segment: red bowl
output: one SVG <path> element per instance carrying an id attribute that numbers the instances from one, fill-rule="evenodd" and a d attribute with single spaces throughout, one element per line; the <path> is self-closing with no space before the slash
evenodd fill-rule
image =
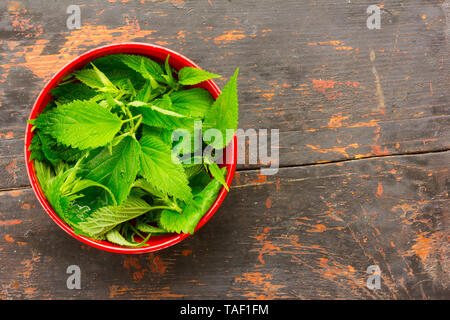
<path id="1" fill-rule="evenodd" d="M 178 71 L 185 66 L 199 68 L 193 61 L 176 52 L 160 46 L 141 43 L 122 43 L 104 46 L 89 51 L 79 56 L 67 64 L 58 72 L 53 76 L 40 93 L 32 108 L 29 119 L 34 119 L 40 114 L 52 98 L 50 91 L 58 85 L 62 80 L 66 76 L 74 71 L 83 67 L 89 62 L 106 55 L 122 53 L 143 55 L 161 62 L 165 61 L 166 57 L 170 54 L 169 64 Z M 34 161 L 28 161 L 30 154 L 29 148 L 33 134 L 31 131 L 32 126 L 28 123 L 26 127 L 25 144 L 25 159 L 29 178 L 33 189 L 39 201 L 52 220 L 70 235 L 82 242 L 89 245 L 106 251 L 119 253 L 132 254 L 151 252 L 163 249 L 173 245 L 181 241 L 189 236 L 189 234 L 170 234 L 162 236 L 152 236 L 147 242 L 148 246 L 136 248 L 122 247 L 106 241 L 100 241 L 76 234 L 54 211 L 49 204 L 37 180 L 34 165 Z M 226 183 L 230 186 L 235 173 L 237 148 L 237 140 L 236 135 L 224 151 L 224 159 L 228 172 L 226 179 Z M 211 218 L 220 206 L 224 199 L 227 193 L 226 189 L 222 188 L 216 200 L 208 211 L 200 221 L 195 230 L 199 229 Z M 215 100 L 220 93 L 220 90 L 212 80 L 203 82 L 200 86 L 204 88 L 210 92 Z"/>

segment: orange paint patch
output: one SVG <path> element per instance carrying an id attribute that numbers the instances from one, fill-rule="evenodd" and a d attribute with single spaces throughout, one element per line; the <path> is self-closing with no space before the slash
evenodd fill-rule
<path id="1" fill-rule="evenodd" d="M 109 298 L 115 298 L 123 295 L 126 294 L 132 290 L 129 288 L 124 287 L 122 288 L 116 285 L 113 285 L 109 287 Z"/>
<path id="2" fill-rule="evenodd" d="M 218 44 L 222 43 L 226 43 L 242 39 L 246 38 L 246 35 L 242 32 L 244 31 L 234 30 L 231 31 L 228 31 L 224 32 L 224 34 L 213 39 Z"/>
<path id="3" fill-rule="evenodd" d="M 6 171 L 12 176 L 15 181 L 17 177 L 16 170 L 17 172 L 17 165 L 16 167 L 17 159 L 13 159 L 12 162 L 5 167 Z"/>
<path id="4" fill-rule="evenodd" d="M 17 66 L 23 66 L 29 69 L 38 77 L 43 78 L 47 78 L 54 73 L 64 65 L 84 51 L 86 47 L 97 46 L 102 43 L 106 42 L 110 43 L 115 42 L 127 42 L 137 38 L 147 37 L 157 30 L 141 30 L 139 24 L 136 20 L 131 20 L 127 25 L 116 28 L 109 29 L 105 26 L 84 24 L 81 30 L 73 30 L 66 38 L 66 42 L 59 52 L 55 54 L 43 55 L 42 52 L 50 40 L 40 39 L 36 40 L 33 44 L 29 46 L 21 47 L 22 52 L 16 52 L 15 55 L 24 58 L 25 62 L 12 64 L 5 67 L 8 68 L 12 65 Z"/>
<path id="5" fill-rule="evenodd" d="M 342 46 L 340 47 L 336 47 L 335 50 L 340 51 L 348 51 L 353 50 L 353 47 L 346 46 Z"/>
<path id="6" fill-rule="evenodd" d="M 4 138 L 5 140 L 14 138 L 14 132 L 10 131 L 6 132 L 8 133 L 0 133 L 0 138 Z"/>
<path id="7" fill-rule="evenodd" d="M 25 203 L 20 206 L 20 207 L 25 210 L 27 210 L 31 209 L 31 205 L 29 203 Z"/>
<path id="8" fill-rule="evenodd" d="M 326 89 L 331 89 L 335 87 L 336 81 L 331 80 L 313 79 L 312 78 L 313 89 L 320 92 L 325 93 L 326 91 Z"/>
<path id="9" fill-rule="evenodd" d="M 436 241 L 438 237 L 434 234 L 430 236 L 428 232 L 425 232 L 418 234 L 414 240 L 415 242 L 410 251 L 408 252 L 411 254 L 413 253 L 419 257 L 422 261 L 426 262 L 428 258 L 431 254 L 435 252 L 436 242 Z"/>
<path id="10" fill-rule="evenodd" d="M 136 269 L 140 269 L 142 268 L 140 264 L 139 263 L 139 259 L 135 257 L 126 257 L 124 260 L 123 264 L 124 268 L 125 268 L 129 270 L 132 268 Z"/>
<path id="11" fill-rule="evenodd" d="M 184 30 L 180 30 L 177 34 L 177 39 L 184 39 L 186 36 L 186 31 Z"/>
<path id="12" fill-rule="evenodd" d="M 184 249 L 186 250 L 182 250 L 182 254 L 183 256 L 187 256 L 192 255 L 192 250 Z"/>
<path id="13" fill-rule="evenodd" d="M 147 257 L 147 259 L 150 263 L 150 270 L 154 273 L 163 274 L 165 273 L 167 268 L 160 257 L 153 254 L 151 256 Z"/>
<path id="14" fill-rule="evenodd" d="M 21 190 L 14 190 L 12 191 L 8 191 L 7 193 L 8 195 L 13 197 L 17 197 L 21 196 L 24 192 Z"/>
<path id="15" fill-rule="evenodd" d="M 326 226 L 322 224 L 318 224 L 313 226 L 315 228 L 307 230 L 307 232 L 323 232 L 327 230 Z"/>
<path id="16" fill-rule="evenodd" d="M 4 237 L 4 239 L 8 242 L 13 243 L 14 241 L 14 240 L 10 235 L 6 234 Z"/>
<path id="17" fill-rule="evenodd" d="M 272 201 L 270 197 L 269 196 L 266 200 L 266 206 L 268 209 L 272 208 Z"/>
<path id="18" fill-rule="evenodd" d="M 253 183 L 263 183 L 267 182 L 267 176 L 265 175 L 257 174 L 258 178 L 259 179 L 255 179 L 254 178 Z"/>
<path id="19" fill-rule="evenodd" d="M 313 42 L 306 44 L 311 46 L 318 45 L 329 45 L 327 44 L 335 46 L 340 45 L 344 45 L 345 43 L 341 41 L 337 40 L 330 40 L 332 41 L 322 42 Z"/>
<path id="20" fill-rule="evenodd" d="M 33 288 L 24 288 L 23 290 L 24 294 L 28 297 L 26 298 L 31 298 L 37 295 L 38 291 L 38 288 L 31 287 Z"/>
<path id="21" fill-rule="evenodd" d="M 38 262 L 40 261 L 40 257 L 37 252 L 36 253 L 33 249 L 32 253 L 32 257 L 29 259 L 24 259 L 21 263 L 24 267 L 25 268 L 22 274 L 24 277 L 25 278 L 30 278 L 31 275 L 34 269 L 34 263 Z"/>
<path id="22" fill-rule="evenodd" d="M 381 196 L 383 194 L 383 190 L 382 183 L 380 182 L 378 183 L 377 192 L 377 196 Z"/>
<path id="23" fill-rule="evenodd" d="M 275 96 L 275 93 L 265 93 L 261 95 L 268 101 L 271 101 L 273 96 Z"/>
<path id="24" fill-rule="evenodd" d="M 346 150 L 349 148 L 355 148 L 355 149 L 359 147 L 359 144 L 355 143 L 344 147 L 335 147 L 327 149 L 322 149 L 318 146 L 315 146 L 307 144 L 306 146 L 311 149 L 318 152 L 323 153 L 334 152 L 342 154 L 346 157 L 348 158 L 349 157 Z"/>
<path id="25" fill-rule="evenodd" d="M 244 289 L 244 290 L 249 292 L 243 295 L 256 300 L 271 300 L 275 298 L 279 298 L 278 290 L 287 286 L 283 285 L 273 285 L 272 282 L 273 277 L 272 274 L 257 272 L 248 272 L 250 273 L 245 273 L 240 277 L 236 277 L 234 281 L 239 282 L 247 283 L 251 286 L 249 287 L 240 288 L 240 290 Z"/>
<path id="26" fill-rule="evenodd" d="M 6 220 L 0 221 L 0 226 L 8 226 L 21 224 L 23 222 L 20 220 L 15 219 L 11 220 Z"/>
<path id="27" fill-rule="evenodd" d="M 43 30 L 42 26 L 35 23 L 31 20 L 31 16 L 29 15 L 27 9 L 23 8 L 21 4 L 17 2 L 11 2 L 8 6 L 9 20 L 12 30 L 23 34 L 22 37 L 26 38 L 30 38 L 38 36 L 42 34 Z"/>
<path id="28" fill-rule="evenodd" d="M 259 244 L 263 246 L 258 250 L 259 254 L 258 256 L 258 260 L 263 266 L 265 263 L 263 256 L 264 258 L 264 255 L 273 255 L 281 250 L 280 248 L 273 245 L 272 242 L 267 240 L 268 234 L 270 231 L 270 227 L 266 227 L 260 235 L 254 237 L 259 243 Z"/>
<path id="29" fill-rule="evenodd" d="M 338 113 L 336 116 L 332 116 L 329 121 L 328 124 L 329 127 L 332 128 L 342 127 L 343 126 L 342 121 L 347 119 L 350 117 L 348 116 L 342 116 L 342 113 Z"/>

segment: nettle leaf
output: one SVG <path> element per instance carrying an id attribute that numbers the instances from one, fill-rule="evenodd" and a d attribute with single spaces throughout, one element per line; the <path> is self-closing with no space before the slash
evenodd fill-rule
<path id="1" fill-rule="evenodd" d="M 76 101 L 66 104 L 60 106 L 42 114 L 35 119 L 34 124 L 42 133 L 50 135 L 56 138 L 58 142 L 74 148 L 84 149 L 93 148 L 105 145 L 110 142 L 121 128 L 122 124 L 122 120 L 105 108 L 94 102 L 82 101 L 76 100 Z"/>
<path id="2" fill-rule="evenodd" d="M 183 85 L 195 85 L 207 80 L 222 77 L 219 75 L 217 75 L 198 68 L 188 67 L 183 67 L 178 73 L 178 75 L 179 83 Z"/>
<path id="3" fill-rule="evenodd" d="M 141 175 L 151 184 L 157 189 L 164 193 L 184 201 L 189 201 L 192 197 L 191 189 L 188 185 L 188 181 L 185 174 L 182 166 L 176 157 L 172 159 L 170 146 L 166 144 L 160 139 L 154 136 L 145 136 L 140 139 L 141 151 L 140 159 L 141 167 Z"/>
<path id="4" fill-rule="evenodd" d="M 192 88 L 194 89 L 182 90 L 174 92 L 170 95 L 171 100 L 173 109 L 182 114 L 195 118 L 204 118 L 205 114 L 209 111 L 214 101 L 210 93 L 206 90 L 202 88 Z"/>
<path id="5" fill-rule="evenodd" d="M 93 61 L 93 64 L 100 70 L 110 79 L 113 84 L 119 81 L 129 79 L 132 83 L 135 88 L 140 88 L 145 84 L 145 80 L 139 73 L 132 69 L 122 62 L 120 54 L 114 54 L 101 57 Z"/>
<path id="6" fill-rule="evenodd" d="M 200 192 L 213 180 L 209 174 L 204 170 L 202 170 L 196 175 L 190 178 L 190 180 L 189 185 L 190 185 L 192 189 L 194 194 L 198 194 Z"/>
<path id="7" fill-rule="evenodd" d="M 165 197 L 165 193 L 164 193 L 159 190 L 152 184 L 147 181 L 148 180 L 142 179 L 137 179 L 133 184 L 133 188 L 139 188 L 154 196 L 158 198 L 163 198 Z"/>
<path id="8" fill-rule="evenodd" d="M 30 145 L 28 149 L 30 153 L 29 161 L 36 160 L 43 161 L 46 159 L 45 155 L 42 150 L 42 143 L 38 134 L 35 132 L 31 141 Z"/>
<path id="9" fill-rule="evenodd" d="M 73 72 L 74 77 L 86 85 L 101 92 L 106 92 L 117 93 L 119 90 L 104 73 L 97 68 L 93 63 L 91 63 L 92 69 L 88 68 L 83 69 L 79 70 Z"/>
<path id="10" fill-rule="evenodd" d="M 78 229 L 88 236 L 96 238 L 105 234 L 120 224 L 135 218 L 153 209 L 148 203 L 141 199 L 132 197 L 129 198 L 119 206 L 110 206 L 101 208 L 92 213 L 91 216 L 84 221 L 78 224 Z"/>
<path id="11" fill-rule="evenodd" d="M 150 225 L 138 219 L 136 222 L 136 228 L 140 231 L 144 233 L 150 234 L 154 234 L 159 235 L 168 233 L 166 230 Z"/>
<path id="12" fill-rule="evenodd" d="M 233 137 L 233 135 L 226 135 L 227 128 L 236 131 L 238 123 L 238 107 L 237 84 L 237 78 L 239 69 L 237 69 L 234 75 L 230 79 L 228 83 L 227 83 L 219 96 L 213 104 L 206 115 L 203 124 L 203 132 L 209 129 L 217 129 L 221 131 L 223 138 L 222 140 L 218 139 L 208 143 L 216 149 L 222 149 L 226 147 Z"/>
<path id="13" fill-rule="evenodd" d="M 58 86 L 50 91 L 52 95 L 58 102 L 63 103 L 67 103 L 71 102 L 75 100 L 89 100 L 93 98 L 97 95 L 97 92 L 86 85 L 82 83 L 69 83 Z"/>
<path id="14" fill-rule="evenodd" d="M 105 190 L 115 204 L 117 204 L 117 202 L 114 195 L 109 188 L 104 185 L 94 181 L 86 179 L 81 179 L 83 180 L 79 180 L 73 185 L 71 193 L 77 193 L 91 187 L 97 187 L 102 189 Z"/>
<path id="15" fill-rule="evenodd" d="M 160 82 L 165 82 L 162 76 L 163 74 L 163 70 L 160 65 L 156 62 L 146 57 L 142 56 L 126 54 L 120 54 L 118 56 L 120 60 L 130 68 L 135 71 L 141 74 L 143 78 L 148 79 L 154 79 Z"/>
<path id="16" fill-rule="evenodd" d="M 192 164 L 190 165 L 184 165 L 184 167 L 185 173 L 188 179 L 190 179 L 200 173 L 204 168 L 203 164 Z"/>
<path id="17" fill-rule="evenodd" d="M 160 97 L 167 90 L 167 86 L 160 85 L 155 81 L 157 80 L 147 80 L 147 81 L 137 92 L 135 100 L 137 101 L 144 102 L 149 102 L 156 98 Z"/>
<path id="18" fill-rule="evenodd" d="M 150 234 L 140 243 L 133 242 L 129 241 L 120 233 L 119 228 L 120 227 L 118 227 L 106 233 L 106 239 L 110 242 L 121 246 L 128 247 L 137 247 L 144 246 L 148 245 L 146 243 L 150 236 Z"/>
<path id="19" fill-rule="evenodd" d="M 193 234 L 198 223 L 210 208 L 215 201 L 222 186 L 218 180 L 213 180 L 185 206 L 181 214 L 175 211 L 169 210 L 163 210 L 160 216 L 159 221 L 160 226 L 169 232 Z M 221 170 L 222 175 L 226 175 L 226 167 Z"/>
<path id="20" fill-rule="evenodd" d="M 184 129 L 193 130 L 195 119 L 192 118 L 173 110 L 171 101 L 169 97 L 165 96 L 165 98 L 157 99 L 148 104 L 137 101 L 131 102 L 129 105 L 133 107 L 133 114 L 142 114 L 143 118 L 142 122 L 150 126 L 174 130 L 181 128 Z"/>
<path id="21" fill-rule="evenodd" d="M 118 204 L 122 203 L 128 196 L 133 183 L 136 178 L 139 168 L 139 158 L 140 148 L 139 144 L 135 138 L 131 136 L 126 136 L 117 145 L 113 146 L 111 150 L 105 147 L 99 152 L 92 154 L 82 166 L 83 171 L 86 172 L 85 178 L 98 182 L 108 187 L 114 195 Z"/>
<path id="22" fill-rule="evenodd" d="M 163 128 L 156 127 L 152 127 L 144 124 L 142 127 L 142 135 L 145 136 L 150 135 L 154 135 L 160 138 L 164 143 L 168 145 L 172 145 L 172 130 Z"/>
<path id="23" fill-rule="evenodd" d="M 47 189 L 47 187 L 49 182 L 54 176 L 53 169 L 52 171 L 51 166 L 44 162 L 39 160 L 35 160 L 34 163 L 34 167 L 39 184 L 46 195 L 48 187 Z"/>
<path id="24" fill-rule="evenodd" d="M 69 168 L 63 163 L 59 163 L 55 168 L 56 175 L 54 175 L 50 167 L 42 162 L 35 161 L 35 168 L 39 183 L 53 209 L 67 224 L 76 229 L 76 223 L 77 223 L 86 219 L 90 210 L 88 207 L 81 207 L 74 204 L 74 200 L 84 196 L 76 193 L 78 193 L 89 187 L 99 187 L 110 192 L 106 187 L 92 181 L 83 180 L 76 177 L 78 170 L 76 167 Z"/>
<path id="25" fill-rule="evenodd" d="M 170 87 L 175 88 L 177 87 L 177 84 L 173 76 L 173 71 L 171 67 L 169 62 L 170 58 L 170 55 L 167 55 L 167 57 L 165 61 L 165 72 L 167 72 L 163 75 L 162 76 Z"/>
<path id="26" fill-rule="evenodd" d="M 55 164 L 60 161 L 71 162 L 75 162 L 83 156 L 84 153 L 85 152 L 77 148 L 68 147 L 62 144 L 57 142 L 57 141 L 53 136 L 39 132 L 37 132 L 37 136 L 38 135 L 41 142 L 41 147 L 44 154 L 45 158 L 53 164 Z"/>
<path id="27" fill-rule="evenodd" d="M 226 189 L 228 192 L 229 190 L 229 188 L 226 182 L 224 175 L 223 175 L 221 170 L 217 164 L 213 162 L 207 165 L 208 167 L 208 171 L 211 173 L 212 177 L 219 181 Z"/>

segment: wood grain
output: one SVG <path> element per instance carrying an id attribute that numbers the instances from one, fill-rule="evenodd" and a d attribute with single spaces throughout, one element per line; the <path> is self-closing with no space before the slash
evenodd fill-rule
<path id="1" fill-rule="evenodd" d="M 450 4 L 439 0 L 384 1 L 382 5 L 381 30 L 368 30 L 366 8 L 374 2 L 270 0 L 229 1 L 207 0 L 111 0 L 79 1 L 82 17 L 82 30 L 68 30 L 66 9 L 74 1 L 8 0 L 0 4 L 0 299 L 58 298 L 175 299 L 180 298 L 317 299 L 449 299 L 449 200 L 450 114 L 448 21 L 450 17 Z M 222 88 L 236 66 L 240 68 L 240 129 L 278 129 L 280 133 L 280 172 L 274 176 L 261 176 L 257 169 L 264 164 L 240 165 L 230 194 L 216 216 L 197 234 L 178 245 L 159 253 L 136 256 L 123 256 L 107 253 L 82 245 L 59 229 L 43 211 L 29 186 L 23 154 L 25 122 L 35 99 L 47 81 L 67 62 L 89 49 L 107 44 L 127 41 L 154 43 L 179 51 L 206 69 L 225 76 L 217 81 Z M 67 290 L 65 269 L 72 264 L 80 265 L 82 272 L 82 290 Z M 369 265 L 379 265 L 382 271 L 382 289 L 372 291 L 365 286 Z"/>
<path id="2" fill-rule="evenodd" d="M 423 155 L 388 157 L 331 164 L 282 169 L 276 177 L 260 177 L 256 171 L 240 171 L 237 176 L 231 192 L 224 204 L 209 223 L 196 234 L 174 247 L 152 254 L 129 256 L 107 253 L 82 245 L 59 229 L 44 212 L 30 189 L 0 192 L 0 261 L 9 261 L 0 265 L 0 297 L 5 299 L 18 298 L 109 298 L 164 299 L 181 298 L 203 299 L 222 298 L 263 299 L 301 298 L 316 299 L 424 299 L 448 297 L 448 230 L 450 202 L 448 196 L 450 151 Z M 80 266 L 82 273 L 82 290 L 68 290 L 66 286 L 66 268 L 73 264 Z M 378 265 L 382 271 L 381 290 L 367 289 L 367 268 L 371 265 Z"/>

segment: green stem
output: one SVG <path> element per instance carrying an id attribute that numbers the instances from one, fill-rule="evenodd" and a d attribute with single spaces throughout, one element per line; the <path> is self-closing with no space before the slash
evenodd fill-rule
<path id="1" fill-rule="evenodd" d="M 165 209 L 170 210 L 174 210 L 175 208 L 171 206 L 157 206 L 150 208 L 147 212 L 155 210 L 163 210 Z"/>
<path id="2" fill-rule="evenodd" d="M 133 120 L 143 116 L 139 115 L 137 115 L 137 116 L 124 120 L 122 120 L 122 123 L 127 123 L 125 122 L 133 121 Z"/>
<path id="3" fill-rule="evenodd" d="M 147 237 L 141 242 L 136 246 L 139 247 L 144 246 L 149 239 L 151 235 L 152 234 L 148 233 Z"/>
<path id="4" fill-rule="evenodd" d="M 136 132 L 140 125 L 143 119 L 143 117 L 141 116 L 134 127 L 131 132 L 134 133 Z"/>
<path id="5" fill-rule="evenodd" d="M 145 237 L 140 233 L 138 229 L 134 227 L 131 223 L 129 223 L 130 227 L 137 235 L 143 239 L 145 239 Z"/>

